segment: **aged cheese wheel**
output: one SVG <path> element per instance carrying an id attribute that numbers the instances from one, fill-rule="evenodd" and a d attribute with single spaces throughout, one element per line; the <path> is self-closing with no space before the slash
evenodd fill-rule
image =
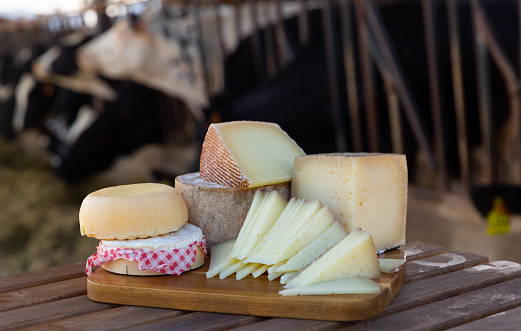
<path id="1" fill-rule="evenodd" d="M 199 172 L 178 176 L 175 181 L 175 187 L 181 194 L 188 208 L 188 222 L 201 228 L 206 237 L 208 247 L 226 240 L 237 237 L 253 200 L 256 191 L 260 190 L 263 192 L 278 191 L 284 198 L 289 199 L 290 195 L 290 182 L 264 186 L 248 189 L 235 188 L 223 186 L 205 180 L 201 178 Z"/>

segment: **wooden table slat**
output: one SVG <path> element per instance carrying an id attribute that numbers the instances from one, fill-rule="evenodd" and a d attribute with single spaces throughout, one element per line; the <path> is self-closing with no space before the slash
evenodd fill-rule
<path id="1" fill-rule="evenodd" d="M 446 274 L 436 277 L 416 282 L 405 284 L 399 293 L 393 301 L 379 316 L 380 317 L 445 299 L 451 297 L 459 295 L 521 277 L 521 265 L 515 262 L 503 261 L 495 261 L 488 264 L 480 265 Z"/>
<path id="2" fill-rule="evenodd" d="M 296 319 L 278 318 L 272 318 L 267 320 L 259 322 L 254 325 L 254 329 L 257 331 L 267 330 L 265 331 L 281 331 L 292 330 L 305 331 L 334 330 L 343 327 L 347 325 L 353 325 L 357 322 L 341 322 L 327 321 L 305 320 Z M 234 331 L 248 331 L 253 328 L 250 326 L 245 326 L 234 329 Z"/>
<path id="3" fill-rule="evenodd" d="M 85 276 L 85 261 L 82 262 L 74 263 L 61 266 L 53 267 L 22 274 L 17 274 L 4 277 L 0 277 L 0 293 L 11 291 L 18 289 L 23 288 L 51 283 L 63 280 Z"/>
<path id="4" fill-rule="evenodd" d="M 43 324 L 35 326 L 33 330 L 47 329 L 51 330 L 62 329 L 91 330 L 99 331 L 103 330 L 126 329 L 139 326 L 139 330 L 149 325 L 166 318 L 171 318 L 191 312 L 177 310 L 130 306 L 113 306 L 117 308 L 103 310 L 50 323 Z"/>
<path id="5" fill-rule="evenodd" d="M 516 330 L 520 329 L 521 323 L 521 306 L 516 308 L 512 309 L 488 316 L 484 318 L 450 329 L 450 331 L 475 331 L 504 330 Z"/>
<path id="6" fill-rule="evenodd" d="M 30 306 L 69 298 L 86 294 L 86 290 L 87 286 L 86 277 L 80 277 L 48 284 L 30 287 L 2 293 L 0 293 L 0 312 L 26 307 Z"/>
<path id="7" fill-rule="evenodd" d="M 458 251 L 453 251 L 417 260 L 407 262 L 407 274 L 405 283 L 415 282 L 420 280 L 438 276 L 443 274 L 486 263 L 488 262 L 488 258 L 484 256 Z"/>
<path id="8" fill-rule="evenodd" d="M 406 252 L 407 260 L 410 261 L 421 259 L 446 252 L 442 246 L 435 245 L 417 241 L 409 243 L 399 247 Z"/>
<path id="9" fill-rule="evenodd" d="M 88 299 L 86 295 L 70 298 L 43 304 L 20 308 L 15 310 L 7 311 L 0 313 L 0 329 L 10 329 L 38 325 L 68 318 L 117 307 L 116 305 L 96 303 Z"/>
<path id="10" fill-rule="evenodd" d="M 210 331 L 227 330 L 238 327 L 253 324 L 265 320 L 265 318 L 246 315 L 222 314 L 218 313 L 196 312 L 171 318 L 167 318 L 157 322 L 139 326 L 127 328 L 124 330 L 169 330 L 201 330 Z"/>
<path id="11" fill-rule="evenodd" d="M 521 278 L 520 278 L 454 297 L 380 318 L 376 318 L 363 321 L 345 329 L 350 330 L 357 330 L 363 328 L 379 329 L 420 330 L 445 329 L 468 323 L 475 320 L 507 310 L 521 306 Z"/>

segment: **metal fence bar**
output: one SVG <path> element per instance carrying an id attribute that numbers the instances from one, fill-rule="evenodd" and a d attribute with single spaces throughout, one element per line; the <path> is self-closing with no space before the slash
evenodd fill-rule
<path id="1" fill-rule="evenodd" d="M 299 0 L 299 8 L 298 21 L 299 41 L 300 45 L 302 45 L 306 44 L 309 38 L 309 23 L 307 11 L 308 11 L 307 6 L 306 0 Z"/>
<path id="2" fill-rule="evenodd" d="M 339 99 L 338 80 L 336 63 L 334 49 L 332 4 L 330 0 L 325 0 L 325 6 L 321 9 L 322 17 L 322 23 L 324 36 L 327 72 L 332 115 L 333 115 L 336 143 L 336 149 L 338 152 L 342 152 L 346 151 L 346 139 L 340 110 Z"/>
<path id="3" fill-rule="evenodd" d="M 379 152 L 379 131 L 377 127 L 377 121 L 375 99 L 375 92 L 372 63 L 368 53 L 367 42 L 367 23 L 365 15 L 365 0 L 355 0 L 355 7 L 358 41 L 362 85 L 363 89 L 365 117 L 367 130 L 368 148 L 370 152 Z"/>
<path id="4" fill-rule="evenodd" d="M 280 57 L 279 67 L 283 68 L 290 62 L 294 60 L 294 55 L 291 50 L 289 46 L 286 34 L 283 18 L 281 0 L 274 0 L 275 8 L 275 15 L 276 19 L 275 24 L 275 39 L 276 39 Z"/>
<path id="5" fill-rule="evenodd" d="M 494 151 L 492 143 L 493 132 L 491 110 L 491 98 L 489 85 L 487 84 L 489 80 L 489 74 L 486 43 L 484 34 L 481 28 L 479 28 L 478 5 L 477 0 L 470 0 L 474 28 L 476 62 L 477 82 L 478 102 L 481 136 L 484 146 L 486 155 L 485 174 L 485 181 L 487 185 L 497 180 L 497 174 L 493 166 L 494 155 Z"/>
<path id="6" fill-rule="evenodd" d="M 396 92 L 396 88 L 393 76 L 390 69 L 384 59 L 375 42 L 368 33 L 366 40 L 369 53 L 372 59 L 376 64 L 384 82 L 384 90 L 386 95 L 391 132 L 392 150 L 396 153 L 404 153 L 405 150 L 403 142 L 403 135 L 400 112 L 399 99 Z"/>
<path id="7" fill-rule="evenodd" d="M 263 34 L 265 49 L 265 58 L 267 73 L 269 77 L 273 77 L 277 75 L 277 62 L 276 58 L 275 51 L 276 46 L 274 45 L 273 30 L 272 24 L 267 24 L 263 30 Z M 270 9 L 271 2 L 264 2 L 264 6 L 260 7 L 263 9 L 261 11 L 263 15 L 265 22 L 270 22 L 271 18 L 270 15 L 271 7 Z"/>
<path id="8" fill-rule="evenodd" d="M 447 0 L 447 10 L 449 30 L 450 53 L 455 109 L 457 129 L 457 141 L 460 165 L 460 169 L 463 186 L 468 190 L 470 186 L 469 156 L 468 149 L 467 128 L 465 118 L 465 102 L 463 90 L 463 80 L 461 62 L 461 56 L 459 36 L 459 30 L 455 0 Z"/>
<path id="9" fill-rule="evenodd" d="M 448 190 L 448 184 L 447 171 L 445 159 L 445 147 L 443 135 L 443 126 L 440 102 L 440 96 L 438 72 L 436 39 L 435 30 L 434 15 L 432 5 L 432 0 L 422 0 L 422 7 L 423 13 L 426 48 L 428 72 L 432 112 L 435 155 L 439 166 L 438 183 L 438 188 L 443 191 Z"/>
<path id="10" fill-rule="evenodd" d="M 257 8 L 257 0 L 249 0 L 248 2 L 250 5 L 250 18 L 252 21 L 254 28 L 251 36 L 252 58 L 253 56 L 255 77 L 259 80 L 263 77 L 263 69 L 261 55 L 261 49 L 260 36 Z"/>
<path id="11" fill-rule="evenodd" d="M 417 107 L 412 98 L 410 91 L 406 84 L 395 58 L 393 50 L 380 18 L 378 17 L 376 8 L 372 1 L 366 1 L 366 15 L 368 24 L 374 35 L 377 44 L 381 50 L 383 57 L 388 65 L 394 78 L 396 89 L 402 103 L 405 114 L 415 138 L 420 148 L 425 154 L 427 158 L 429 167 L 434 170 L 438 170 L 438 166 L 436 162 L 431 148 L 425 135 L 424 125 L 421 121 Z"/>
<path id="12" fill-rule="evenodd" d="M 505 145 L 497 154 L 500 161 L 501 171 L 498 175 L 502 177 L 501 180 L 519 184 L 521 181 L 521 158 L 520 125 L 520 110 L 519 91 L 520 83 L 515 70 L 510 63 L 501 47 L 497 42 L 497 38 L 486 17 L 485 13 L 478 3 L 476 11 L 476 28 L 480 30 L 483 35 L 484 40 L 492 58 L 500 71 L 507 85 L 507 92 L 509 97 L 510 115 L 505 127 L 506 140 Z"/>
<path id="13" fill-rule="evenodd" d="M 358 103 L 356 71 L 351 27 L 351 14 L 350 5 L 347 0 L 339 0 L 339 6 L 343 52 L 344 66 L 346 81 L 346 90 L 348 101 L 350 120 L 350 125 L 352 136 L 352 149 L 356 152 L 360 152 L 363 150 L 362 143 L 362 138 L 359 103 Z"/>

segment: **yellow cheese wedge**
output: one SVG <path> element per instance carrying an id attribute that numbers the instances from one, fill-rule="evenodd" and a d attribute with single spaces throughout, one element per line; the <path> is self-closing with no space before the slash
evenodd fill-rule
<path id="1" fill-rule="evenodd" d="M 279 294 L 285 296 L 308 295 L 321 295 L 344 294 L 380 294 L 380 288 L 377 283 L 367 278 L 361 277 L 352 277 L 354 278 L 341 279 L 329 282 L 321 283 L 313 285 L 298 287 L 279 291 Z"/>
<path id="2" fill-rule="evenodd" d="M 367 232 L 356 229 L 316 260 L 300 271 L 284 288 L 291 288 L 316 284 L 341 279 L 355 277 L 364 277 L 372 279 L 380 277 L 379 265 L 375 247 L 372 238 Z"/>
<path id="3" fill-rule="evenodd" d="M 290 279 L 294 276 L 295 276 L 296 272 L 286 272 L 288 273 L 284 273 L 280 278 L 280 283 L 283 284 L 287 284 Z"/>
<path id="4" fill-rule="evenodd" d="M 232 264 L 228 267 L 223 270 L 219 273 L 219 278 L 222 279 L 223 279 L 240 270 L 248 265 L 248 264 L 241 261 L 237 261 L 236 259 L 236 262 Z"/>
<path id="5" fill-rule="evenodd" d="M 200 174 L 202 178 L 208 181 L 231 187 L 251 188 L 266 185 L 287 182 L 291 180 L 295 156 L 305 155 L 304 151 L 300 148 L 294 140 L 275 123 L 244 121 L 234 121 L 236 122 L 217 123 L 211 124 L 209 128 L 203 143 L 200 161 Z"/>
<path id="6" fill-rule="evenodd" d="M 383 259 L 378 259 L 380 270 L 381 272 L 390 273 L 398 272 L 401 268 L 405 265 L 406 261 L 405 259 L 385 259 L 381 258 Z"/>
<path id="7" fill-rule="evenodd" d="M 287 213 L 283 212 L 274 225 L 262 239 L 252 252 L 244 261 L 248 262 L 257 263 L 268 264 L 272 265 L 291 258 L 298 250 L 299 246 L 304 246 L 311 241 L 328 227 L 335 220 L 322 217 L 313 218 L 322 207 L 319 201 L 315 200 L 305 200 L 301 201 L 292 199 L 295 203 L 295 207 L 292 211 Z M 313 219 L 312 226 L 305 226 Z M 330 223 L 322 227 L 320 224 Z M 287 208 L 291 208 L 289 202 Z M 301 242 L 297 241 L 301 238 Z"/>
<path id="8" fill-rule="evenodd" d="M 257 191 L 251 208 L 247 216 L 241 229 L 235 245 L 231 253 L 231 256 L 241 260 L 245 259 L 252 250 L 262 239 L 268 232 L 283 211 L 287 204 L 287 202 L 276 190 L 266 194 L 263 194 L 259 191 Z"/>
<path id="9" fill-rule="evenodd" d="M 244 267 L 236 272 L 236 279 L 239 280 L 243 279 L 257 269 L 262 265 L 253 263 L 252 264 L 248 264 Z"/>
<path id="10" fill-rule="evenodd" d="M 237 262 L 237 260 L 233 258 L 230 258 L 230 253 L 235 243 L 236 239 L 235 238 L 220 243 L 212 246 L 211 251 L 210 265 L 206 275 L 207 278 L 211 278 L 215 276 L 224 270 Z"/>
<path id="11" fill-rule="evenodd" d="M 314 240 L 306 246 L 279 268 L 275 271 L 282 272 L 287 272 L 298 271 L 319 257 L 329 249 L 348 235 L 348 234 L 344 227 L 339 222 L 334 222 L 330 227 Z"/>
<path id="12" fill-rule="evenodd" d="M 396 247 L 405 244 L 408 175 L 405 155 L 395 154 L 341 153 L 335 154 L 320 154 L 296 157 L 292 182 L 292 195 L 300 199 L 317 199 L 330 207 L 337 221 L 344 225 L 349 233 L 358 227 L 370 233 L 373 238 L 377 250 L 382 251 L 388 248 Z"/>
<path id="13" fill-rule="evenodd" d="M 261 275 L 265 272 L 266 272 L 269 267 L 269 265 L 267 265 L 261 264 L 259 268 L 252 272 L 252 276 L 255 278 L 259 277 Z"/>

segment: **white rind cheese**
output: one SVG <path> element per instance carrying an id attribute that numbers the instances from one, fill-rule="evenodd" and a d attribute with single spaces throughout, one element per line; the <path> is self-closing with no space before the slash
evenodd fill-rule
<path id="1" fill-rule="evenodd" d="M 206 135 L 202 148 L 200 163 L 201 178 L 208 181 L 231 187 L 249 188 L 291 181 L 294 160 L 296 156 L 305 155 L 304 151 L 281 129 L 279 125 L 274 123 L 247 121 L 234 121 L 236 122 L 217 123 L 211 124 Z"/>
<path id="2" fill-rule="evenodd" d="M 167 234 L 145 239 L 121 240 L 102 240 L 103 245 L 110 247 L 116 247 L 132 249 L 168 250 L 177 249 L 188 246 L 190 244 L 196 241 L 202 241 L 204 237 L 201 229 L 191 224 L 186 224 L 178 230 Z"/>
<path id="3" fill-rule="evenodd" d="M 317 199 L 325 205 L 329 206 L 337 221 L 344 225 L 348 232 L 359 228 L 370 233 L 373 238 L 377 250 L 383 250 L 405 244 L 408 175 L 405 156 L 397 154 L 339 153 L 335 154 L 321 154 L 296 157 L 295 161 L 292 185 L 292 196 L 301 199 Z"/>
<path id="4" fill-rule="evenodd" d="M 300 271 L 284 288 L 291 288 L 316 284 L 341 279 L 355 277 L 364 277 L 372 279 L 380 277 L 379 265 L 375 247 L 371 237 L 367 232 L 357 229 L 351 233 L 316 260 Z"/>
<path id="5" fill-rule="evenodd" d="M 380 288 L 377 283 L 367 278 L 361 277 L 355 277 L 351 278 L 343 279 L 318 284 L 287 289 L 278 292 L 284 296 L 309 295 L 321 295 L 344 294 L 380 294 Z"/>

